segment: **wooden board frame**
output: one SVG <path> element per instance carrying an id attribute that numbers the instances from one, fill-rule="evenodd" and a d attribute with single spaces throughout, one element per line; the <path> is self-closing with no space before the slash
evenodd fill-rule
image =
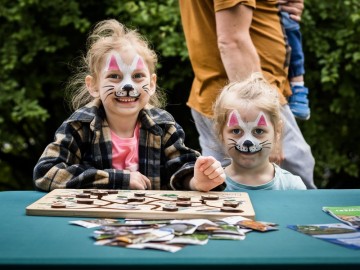
<path id="1" fill-rule="evenodd" d="M 200 192 L 196 191 L 148 190 L 144 191 L 134 190 L 102 190 L 62 189 L 55 189 L 27 207 L 26 212 L 27 215 L 43 216 L 62 216 L 85 217 L 112 218 L 130 218 L 153 219 L 182 219 L 197 218 L 218 219 L 230 216 L 241 216 L 255 220 L 255 213 L 248 193 L 244 192 Z M 87 196 L 89 198 L 79 198 Z"/>

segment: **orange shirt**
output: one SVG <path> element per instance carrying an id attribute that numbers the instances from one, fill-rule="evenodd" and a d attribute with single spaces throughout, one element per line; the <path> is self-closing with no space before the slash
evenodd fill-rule
<path id="1" fill-rule="evenodd" d="M 217 43 L 215 12 L 224 9 L 232 7 L 239 3 L 254 8 L 252 24 L 251 23 L 250 34 L 260 58 L 263 73 L 270 83 L 277 87 L 280 94 L 280 100 L 283 105 L 287 102 L 285 97 L 291 95 L 290 85 L 287 78 L 288 72 L 288 63 L 289 51 L 285 36 L 280 22 L 279 11 L 277 4 L 277 0 L 232 0 L 180 0 L 181 18 L 192 67 L 194 71 L 195 76 L 187 103 L 188 106 L 208 117 L 212 117 L 212 105 L 220 91 L 228 82 L 226 72 L 222 63 L 220 54 Z"/>

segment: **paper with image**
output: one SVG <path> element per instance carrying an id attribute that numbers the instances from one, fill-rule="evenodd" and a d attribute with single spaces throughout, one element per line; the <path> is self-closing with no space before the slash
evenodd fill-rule
<path id="1" fill-rule="evenodd" d="M 335 207 L 323 207 L 322 210 L 327 213 L 339 220 L 355 228 L 360 228 L 360 206 L 339 206 Z"/>
<path id="2" fill-rule="evenodd" d="M 313 237 L 319 239 L 332 243 L 340 245 L 348 248 L 360 250 L 360 231 L 359 231 L 348 225 L 341 223 L 335 223 L 331 224 L 318 224 L 296 225 L 287 225 L 288 228 L 296 231 Z"/>

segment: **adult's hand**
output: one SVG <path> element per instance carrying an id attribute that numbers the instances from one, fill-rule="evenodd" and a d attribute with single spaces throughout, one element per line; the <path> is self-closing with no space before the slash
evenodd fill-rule
<path id="1" fill-rule="evenodd" d="M 278 1 L 280 5 L 280 9 L 289 13 L 291 19 L 295 20 L 295 21 L 299 22 L 301 21 L 301 17 L 304 7 L 304 0 L 278 0 Z"/>

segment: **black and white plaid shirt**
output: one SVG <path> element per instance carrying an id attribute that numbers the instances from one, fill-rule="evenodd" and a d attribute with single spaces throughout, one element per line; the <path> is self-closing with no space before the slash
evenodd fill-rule
<path id="1" fill-rule="evenodd" d="M 119 170 L 112 168 L 112 146 L 110 129 L 106 120 L 104 109 L 100 100 L 95 100 L 75 112 L 56 130 L 54 141 L 46 147 L 34 169 L 33 177 L 36 188 L 45 191 L 50 191 L 57 188 L 129 189 L 130 171 L 126 170 Z M 139 144 L 139 172 L 151 179 L 152 188 L 157 190 L 175 188 L 183 189 L 182 178 L 172 176 L 183 175 L 178 171 L 184 170 L 186 175 L 193 174 L 193 165 L 200 153 L 184 145 L 185 134 L 181 126 L 177 124 L 172 116 L 166 111 L 147 105 L 139 114 L 140 129 Z"/>

